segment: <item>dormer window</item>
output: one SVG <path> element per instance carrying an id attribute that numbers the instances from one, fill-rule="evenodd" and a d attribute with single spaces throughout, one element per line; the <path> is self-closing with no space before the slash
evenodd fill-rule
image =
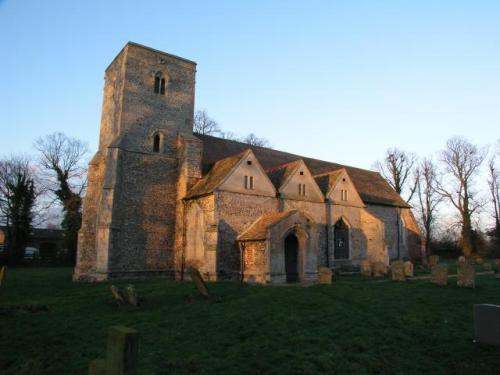
<path id="1" fill-rule="evenodd" d="M 244 183 L 245 189 L 249 190 L 253 190 L 254 188 L 254 176 L 245 176 L 244 179 Z"/>
<path id="2" fill-rule="evenodd" d="M 343 201 L 347 201 L 348 199 L 348 191 L 344 189 L 342 189 L 341 192 L 341 200 Z"/>
<path id="3" fill-rule="evenodd" d="M 298 185 L 299 189 L 299 196 L 306 196 L 306 185 L 304 184 L 300 184 Z"/>

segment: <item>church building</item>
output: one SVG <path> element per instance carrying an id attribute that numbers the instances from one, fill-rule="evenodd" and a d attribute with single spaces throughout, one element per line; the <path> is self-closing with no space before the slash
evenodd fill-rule
<path id="1" fill-rule="evenodd" d="M 337 164 L 193 132 L 196 63 L 130 41 L 106 69 L 99 148 L 89 165 L 87 194 L 84 200 L 82 226 L 79 233 L 77 262 L 73 279 L 95 281 L 117 278 L 163 276 L 180 279 L 189 265 L 197 267 L 206 280 L 240 280 L 262 283 L 317 281 L 319 267 L 357 266 L 362 260 L 388 262 L 394 259 L 409 258 L 418 262 L 423 256 L 421 235 L 410 207 L 377 172 Z"/>

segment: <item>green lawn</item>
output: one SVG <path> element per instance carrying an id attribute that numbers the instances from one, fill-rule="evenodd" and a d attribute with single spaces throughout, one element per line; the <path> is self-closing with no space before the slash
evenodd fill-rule
<path id="1" fill-rule="evenodd" d="M 139 295 L 144 299 L 141 307 L 116 306 L 111 302 L 108 283 L 91 284 L 71 282 L 71 269 L 46 268 L 9 270 L 4 288 L 0 290 L 0 374 L 86 374 L 89 361 L 103 356 L 107 327 L 113 325 L 125 325 L 139 330 L 141 334 L 140 353 L 140 369 L 143 374 L 306 374 L 491 374 L 500 372 L 500 349 L 473 343 L 472 308 L 473 303 L 500 303 L 500 280 L 495 280 L 491 275 L 478 277 L 476 290 L 458 289 L 454 284 L 444 288 L 435 286 L 424 280 L 402 284 L 389 281 L 364 280 L 359 277 L 342 277 L 331 286 L 293 287 L 266 287 L 227 283 L 209 284 L 210 291 L 222 297 L 220 302 L 193 299 L 194 290 L 191 284 L 160 280 L 135 282 Z M 33 313 L 7 312 L 6 306 L 31 303 L 45 304 L 49 310 Z"/>

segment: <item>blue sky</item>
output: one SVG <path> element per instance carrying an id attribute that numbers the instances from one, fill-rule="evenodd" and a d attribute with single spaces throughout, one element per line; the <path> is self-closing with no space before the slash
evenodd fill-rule
<path id="1" fill-rule="evenodd" d="M 57 131 L 86 140 L 94 150 L 98 140 L 104 69 L 129 39 L 198 62 L 196 97 L 196 107 L 205 109 L 227 130 L 243 135 L 252 132 L 269 139 L 275 148 L 305 155 L 367 168 L 382 157 L 386 148 L 396 146 L 425 156 L 442 148 L 447 138 L 460 134 L 479 144 L 492 144 L 500 134 L 500 1 L 490 1 L 156 1 L 26 1 L 0 0 L 0 155 L 30 152 L 33 139 Z"/>

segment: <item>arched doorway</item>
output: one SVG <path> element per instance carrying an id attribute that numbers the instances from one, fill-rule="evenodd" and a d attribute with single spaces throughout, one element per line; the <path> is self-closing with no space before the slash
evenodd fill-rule
<path id="1" fill-rule="evenodd" d="M 286 282 L 290 283 L 299 281 L 298 268 L 298 255 L 299 243 L 297 238 L 295 234 L 291 233 L 286 237 L 284 242 L 285 256 L 285 262 Z"/>
<path id="2" fill-rule="evenodd" d="M 334 256 L 335 260 L 349 259 L 349 228 L 342 218 L 334 225 Z"/>

